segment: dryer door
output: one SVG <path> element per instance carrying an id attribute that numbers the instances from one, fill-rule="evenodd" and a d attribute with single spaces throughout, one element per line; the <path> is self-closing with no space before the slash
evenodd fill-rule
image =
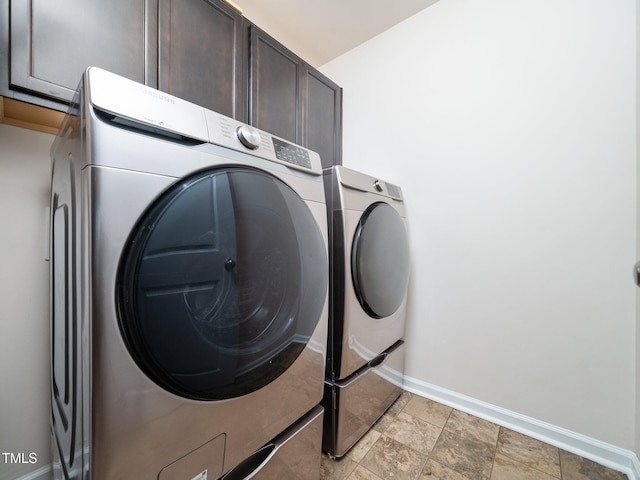
<path id="1" fill-rule="evenodd" d="M 409 276 L 409 249 L 408 238 L 404 222 L 396 210 L 386 203 L 381 202 L 370 205 L 360 219 L 354 237 L 351 258 L 352 277 L 356 296 L 363 309 L 373 318 L 382 318 L 390 316 L 400 307 L 406 294 Z"/>
<path id="2" fill-rule="evenodd" d="M 291 188 L 277 178 L 259 170 L 229 167 L 205 172 L 180 182 L 168 191 L 146 212 L 133 233 L 119 269 L 118 299 L 120 328 L 131 353 L 140 367 L 156 382 L 171 392 L 194 399 L 223 399 L 247 394 L 269 383 L 285 371 L 304 349 L 321 317 L 327 294 L 327 259 L 325 243 L 320 229 L 307 205 Z"/>

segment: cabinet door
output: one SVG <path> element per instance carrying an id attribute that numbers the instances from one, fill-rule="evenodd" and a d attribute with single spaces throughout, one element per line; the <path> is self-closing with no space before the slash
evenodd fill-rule
<path id="1" fill-rule="evenodd" d="M 319 153 L 324 168 L 341 163 L 342 139 L 342 91 L 340 87 L 260 29 L 253 25 L 249 25 L 250 59 L 250 86 L 249 96 L 250 100 L 249 123 L 261 129 L 311 149 Z"/>
<path id="2" fill-rule="evenodd" d="M 244 120 L 244 92 L 242 77 L 242 16 L 220 1 L 214 0 L 160 0 L 159 11 L 159 70 L 158 88 L 166 92 L 236 119 Z"/>
<path id="3" fill-rule="evenodd" d="M 149 72 L 155 70 L 155 65 L 147 61 L 146 36 L 153 34 L 153 25 L 147 25 L 147 19 L 154 19 L 157 0 L 30 0 L 10 0 L 10 88 L 22 89 L 57 100 L 70 101 L 84 70 L 90 66 L 98 66 L 144 84 Z"/>
<path id="4" fill-rule="evenodd" d="M 309 66 L 305 71 L 305 84 L 303 125 L 304 133 L 302 142 L 304 146 L 317 152 L 320 156 L 323 168 L 341 164 L 342 142 L 342 89 L 321 73 Z"/>
<path id="5" fill-rule="evenodd" d="M 249 121 L 251 125 L 298 144 L 302 144 L 301 131 L 301 101 L 303 74 L 302 74 L 304 62 L 298 57 L 254 25 L 250 25 L 250 89 L 249 96 L 250 100 Z"/>

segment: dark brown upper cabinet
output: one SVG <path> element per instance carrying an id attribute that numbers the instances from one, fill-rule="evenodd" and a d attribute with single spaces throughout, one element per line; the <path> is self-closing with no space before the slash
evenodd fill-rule
<path id="1" fill-rule="evenodd" d="M 318 152 L 325 167 L 341 163 L 342 89 L 329 79 L 221 0 L 0 0 L 0 95 L 59 110 L 65 111 L 84 70 L 90 66 L 97 66 L 247 123 Z"/>
<path id="2" fill-rule="evenodd" d="M 252 24 L 249 28 L 250 49 L 249 90 L 250 105 L 249 110 L 249 123 L 256 127 L 295 143 L 302 144 L 301 114 L 302 104 L 303 61 L 292 52 L 256 26 Z"/>
<path id="3" fill-rule="evenodd" d="M 242 16 L 221 1 L 197 0 L 160 0 L 158 30 L 159 35 L 158 88 L 163 91 L 242 121 L 246 120 L 245 101 L 246 92 L 243 76 L 243 53 Z"/>
<path id="4" fill-rule="evenodd" d="M 37 95 L 45 99 L 67 102 L 71 100 L 83 72 L 88 66 L 98 66 L 142 83 L 146 82 L 155 86 L 154 24 L 152 20 L 157 17 L 157 0 L 30 0 L 1 0 L 2 24 L 10 26 L 7 51 L 2 61 L 9 63 L 8 89 Z M 61 103 L 60 109 L 67 108 Z"/>
<path id="5" fill-rule="evenodd" d="M 249 73 L 249 123 L 256 127 L 319 152 L 324 168 L 341 163 L 342 91 L 340 87 L 255 25 L 248 25 L 249 51 L 250 66 Z"/>
<path id="6" fill-rule="evenodd" d="M 342 89 L 336 84 L 317 70 L 308 66 L 304 71 L 305 77 L 303 83 L 305 90 L 303 94 L 303 133 L 302 144 L 306 147 L 317 152 L 320 156 L 323 168 L 342 164 Z"/>

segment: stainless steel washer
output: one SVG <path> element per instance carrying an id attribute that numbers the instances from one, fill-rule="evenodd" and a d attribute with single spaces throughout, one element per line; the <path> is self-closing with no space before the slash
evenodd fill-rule
<path id="1" fill-rule="evenodd" d="M 317 154 L 216 113 L 94 67 L 90 68 L 84 75 L 72 109 L 52 147 L 51 252 L 52 417 L 55 478 L 180 480 L 259 477 L 258 470 L 294 471 L 303 479 L 319 478 L 322 409 L 317 406 L 322 399 L 327 328 L 327 229 L 321 165 Z M 300 458 L 285 453 L 299 450 Z"/>
<path id="2" fill-rule="evenodd" d="M 403 338 L 405 329 L 407 288 L 409 279 L 409 246 L 406 221 L 406 212 L 401 189 L 397 186 L 371 176 L 338 165 L 324 171 L 329 230 L 330 268 L 330 303 L 329 336 L 325 388 L 323 403 L 325 410 L 323 447 L 331 456 L 342 457 L 400 395 L 404 366 L 404 353 Z"/>

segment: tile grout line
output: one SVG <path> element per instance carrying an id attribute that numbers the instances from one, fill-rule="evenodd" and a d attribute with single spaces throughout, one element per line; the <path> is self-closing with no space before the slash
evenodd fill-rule
<path id="1" fill-rule="evenodd" d="M 425 459 L 417 475 L 416 480 L 419 480 L 423 473 L 430 459 L 434 462 L 439 463 L 431 459 L 431 455 L 437 443 L 444 431 L 447 423 L 454 409 L 451 409 L 442 427 L 441 427 L 425 420 L 424 421 L 429 424 L 440 428 L 438 435 L 433 445 L 429 451 L 425 456 Z M 408 404 L 410 402 L 407 402 L 398 414 L 401 412 L 403 412 L 407 415 L 413 418 L 419 419 L 420 418 L 403 411 Z"/>
<path id="2" fill-rule="evenodd" d="M 425 420 L 424 421 L 429 424 L 440 428 L 440 431 L 434 445 L 427 454 L 424 454 L 409 445 L 399 442 L 409 448 L 413 451 L 420 455 L 424 455 L 424 460 L 421 465 L 418 471 L 414 480 L 418 480 L 424 471 L 428 462 L 430 458 L 431 453 L 440 436 L 444 430 L 444 426 L 440 427 L 429 422 Z M 395 440 L 391 437 L 384 434 L 388 429 L 396 420 L 398 416 L 402 413 L 412 418 L 412 419 L 421 420 L 420 418 L 405 411 L 406 406 L 408 405 L 411 398 L 413 398 L 414 394 L 407 392 L 410 396 L 410 399 L 402 407 L 393 418 L 389 424 L 385 428 L 381 434 L 381 436 L 384 435 L 388 438 Z M 450 411 L 447 418 L 447 422 L 451 413 Z"/>
<path id="3" fill-rule="evenodd" d="M 492 480 L 491 479 L 493 475 L 493 470 L 495 466 L 495 461 L 497 453 L 498 448 L 498 444 L 500 437 L 500 433 L 503 427 L 499 426 L 498 430 L 498 434 L 496 437 L 493 454 L 491 466 L 491 469 L 488 480 Z"/>
<path id="4" fill-rule="evenodd" d="M 555 449 L 557 456 L 560 477 L 557 477 L 553 474 L 552 474 L 533 465 L 528 464 L 511 455 L 507 452 L 501 452 L 501 455 L 518 464 L 528 469 L 533 470 L 549 477 L 551 477 L 557 480 L 562 480 L 562 473 L 560 452 L 560 448 L 549 444 L 528 436 L 520 434 L 537 441 L 545 445 L 551 446 Z M 500 426 L 500 433 L 504 430 L 519 433 L 514 430 L 509 429 L 508 427 Z M 496 449 L 496 455 L 497 453 L 497 447 Z M 500 434 L 498 438 L 499 440 Z M 495 463 L 495 457 L 494 460 Z"/>

